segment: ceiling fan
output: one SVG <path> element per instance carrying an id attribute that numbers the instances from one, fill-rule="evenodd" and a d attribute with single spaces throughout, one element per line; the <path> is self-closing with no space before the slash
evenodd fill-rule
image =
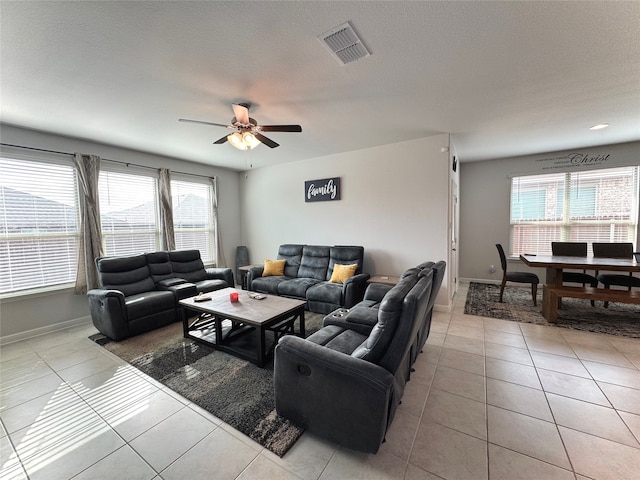
<path id="1" fill-rule="evenodd" d="M 251 150 L 262 143 L 271 148 L 277 148 L 279 144 L 263 135 L 262 132 L 302 132 L 301 125 L 258 125 L 256 120 L 249 117 L 249 110 L 250 104 L 232 104 L 234 115 L 229 125 L 215 123 L 181 118 L 177 121 L 223 127 L 236 130 L 232 133 L 224 136 L 213 143 L 216 144 L 222 144 L 228 141 L 235 147 L 241 150 Z"/>

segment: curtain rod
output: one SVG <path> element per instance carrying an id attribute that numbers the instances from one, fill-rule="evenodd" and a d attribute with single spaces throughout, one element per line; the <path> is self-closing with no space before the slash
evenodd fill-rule
<path id="1" fill-rule="evenodd" d="M 4 143 L 0 143 L 0 145 L 5 146 L 37 151 L 49 153 L 57 154 L 61 155 L 74 156 L 74 153 L 57 151 L 53 150 L 39 148 L 19 145 Z M 153 170 L 158 170 L 158 168 L 138 164 L 130 162 L 109 159 L 105 158 L 100 158 L 105 161 L 122 164 L 128 166 L 132 165 L 137 167 L 150 169 Z M 189 175 L 198 177 L 209 178 L 216 177 L 214 176 L 203 175 L 184 172 L 174 171 L 170 172 L 185 175 Z"/>

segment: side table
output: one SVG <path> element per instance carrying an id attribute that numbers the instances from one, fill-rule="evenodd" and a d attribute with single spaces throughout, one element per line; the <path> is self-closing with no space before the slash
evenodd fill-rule
<path id="1" fill-rule="evenodd" d="M 237 268 L 240 273 L 240 284 L 242 289 L 245 290 L 247 289 L 246 281 L 246 277 L 249 270 L 253 267 L 263 266 L 259 264 L 249 264 L 251 265 L 247 265 L 243 266 Z"/>
<path id="2" fill-rule="evenodd" d="M 375 275 L 370 277 L 367 281 L 367 283 L 377 283 L 391 286 L 395 286 L 399 281 L 400 277 L 392 275 Z"/>

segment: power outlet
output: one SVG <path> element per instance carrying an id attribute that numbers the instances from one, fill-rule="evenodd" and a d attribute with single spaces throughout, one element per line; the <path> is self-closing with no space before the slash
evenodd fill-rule
<path id="1" fill-rule="evenodd" d="M 494 265 L 490 265 L 489 271 L 492 275 L 493 274 L 497 271 L 496 270 Z"/>

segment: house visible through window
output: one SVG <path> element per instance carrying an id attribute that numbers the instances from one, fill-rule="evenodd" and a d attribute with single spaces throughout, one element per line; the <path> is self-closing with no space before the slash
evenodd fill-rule
<path id="1" fill-rule="evenodd" d="M 212 211 L 212 185 L 205 179 L 203 184 L 191 181 L 171 180 L 171 186 L 174 229 L 176 245 L 176 249 L 199 249 L 204 263 L 214 263 L 213 246 L 214 237 Z"/>
<path id="2" fill-rule="evenodd" d="M 550 254 L 552 241 L 564 241 L 587 242 L 591 254 L 591 242 L 635 242 L 637 233 L 640 167 L 622 167 L 607 169 L 516 177 L 512 178 L 510 220 L 511 226 L 512 254 L 516 256 L 524 253 L 539 254 Z"/>
<path id="3" fill-rule="evenodd" d="M 136 173 L 133 168 L 128 168 L 124 171 L 119 170 L 117 166 L 110 166 L 106 170 L 104 165 L 100 172 L 99 183 L 99 195 L 102 235 L 106 256 L 130 255 L 159 250 L 160 244 L 157 181 L 156 176 L 147 176 L 144 172 Z"/>
<path id="4" fill-rule="evenodd" d="M 0 293 L 4 293 L 75 282 L 77 267 L 79 227 L 78 189 L 75 171 L 71 163 L 61 163 L 7 158 L 3 156 L 0 160 Z"/>

